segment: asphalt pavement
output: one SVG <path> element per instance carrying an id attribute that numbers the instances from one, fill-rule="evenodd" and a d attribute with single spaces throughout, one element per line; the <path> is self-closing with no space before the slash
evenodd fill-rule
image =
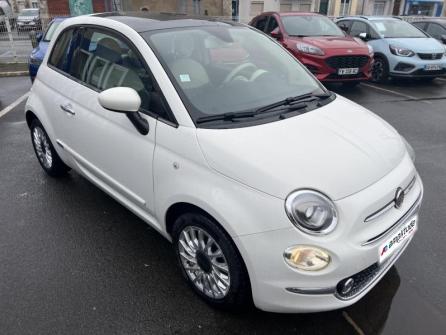
<path id="1" fill-rule="evenodd" d="M 425 196 L 416 237 L 396 264 L 372 291 L 356 304 L 343 310 L 315 314 L 285 315 L 251 310 L 240 313 L 223 312 L 209 307 L 194 295 L 182 279 L 170 244 L 151 228 L 111 198 L 74 172 L 64 179 L 56 180 L 46 176 L 35 158 L 23 112 L 24 102 L 0 118 L 0 334 L 344 334 L 444 334 L 446 330 L 446 230 L 444 220 L 446 216 L 446 80 L 436 80 L 432 83 L 400 82 L 383 85 L 364 84 L 349 90 L 336 86 L 330 88 L 377 113 L 395 127 L 413 146 L 417 155 L 416 164 L 425 185 Z M 30 81 L 24 78 L 0 78 L 0 112 L 29 89 Z"/>

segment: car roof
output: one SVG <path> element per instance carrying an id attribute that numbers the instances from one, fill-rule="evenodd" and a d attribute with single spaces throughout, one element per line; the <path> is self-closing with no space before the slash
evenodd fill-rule
<path id="1" fill-rule="evenodd" d="M 397 17 L 381 16 L 344 16 L 346 17 L 341 17 L 337 18 L 338 20 L 351 19 L 359 19 L 372 21 L 377 20 L 388 20 L 397 21 L 401 21 L 401 19 Z"/>
<path id="2" fill-rule="evenodd" d="M 446 18 L 424 18 L 426 19 L 421 19 L 410 22 L 413 23 L 422 23 L 429 22 L 441 24 L 446 26 Z"/>
<path id="3" fill-rule="evenodd" d="M 225 26 L 229 25 L 236 26 L 242 26 L 244 25 L 231 21 L 227 21 L 214 19 L 207 17 L 203 17 L 189 16 L 181 14 L 173 14 L 167 13 L 153 14 L 141 12 L 142 13 L 117 13 L 113 12 L 111 13 L 103 13 L 90 15 L 94 17 L 110 19 L 123 23 L 139 33 L 148 31 L 175 28 L 181 28 L 203 26 Z"/>
<path id="4" fill-rule="evenodd" d="M 285 12 L 276 12 L 272 11 L 270 12 L 264 12 L 258 15 L 258 16 L 263 15 L 269 15 L 276 14 L 280 16 L 324 16 L 320 14 L 313 12 L 299 12 L 295 11 Z"/>

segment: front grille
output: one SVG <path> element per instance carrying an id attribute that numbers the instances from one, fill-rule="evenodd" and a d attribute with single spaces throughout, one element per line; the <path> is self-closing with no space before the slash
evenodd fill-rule
<path id="1" fill-rule="evenodd" d="M 352 79 L 367 79 L 367 78 L 364 73 L 360 72 L 358 74 L 348 75 L 338 75 L 337 73 L 333 73 L 329 75 L 326 79 L 333 80 Z"/>
<path id="2" fill-rule="evenodd" d="M 367 56 L 333 56 L 335 57 L 331 57 L 326 60 L 327 65 L 331 67 L 336 69 L 343 68 L 360 68 L 366 65 L 370 58 Z"/>
<path id="3" fill-rule="evenodd" d="M 437 60 L 442 58 L 443 57 L 443 53 L 418 53 L 418 55 L 421 59 L 426 60 Z"/>

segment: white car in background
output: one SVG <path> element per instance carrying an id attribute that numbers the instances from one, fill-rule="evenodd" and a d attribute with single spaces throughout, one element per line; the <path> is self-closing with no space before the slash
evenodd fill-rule
<path id="1" fill-rule="evenodd" d="M 413 150 L 397 131 L 379 117 L 358 105 L 327 90 L 290 54 L 272 39 L 252 28 L 235 23 L 160 16 L 147 18 L 102 14 L 68 19 L 61 23 L 38 72 L 25 111 L 35 152 L 43 169 L 51 176 L 60 176 L 73 169 L 115 198 L 172 242 L 184 277 L 196 293 L 212 305 L 230 308 L 240 307 L 251 301 L 261 310 L 279 312 L 304 312 L 330 310 L 351 305 L 366 294 L 384 275 L 408 245 L 417 229 L 423 186 L 413 162 Z"/>

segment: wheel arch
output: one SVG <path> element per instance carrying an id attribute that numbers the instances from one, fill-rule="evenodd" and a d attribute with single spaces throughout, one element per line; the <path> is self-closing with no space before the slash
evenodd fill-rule
<path id="1" fill-rule="evenodd" d="M 27 109 L 25 113 L 26 122 L 28 126 L 29 129 L 31 126 L 32 121 L 36 119 L 40 121 L 36 114 L 31 110 L 29 109 Z"/>

